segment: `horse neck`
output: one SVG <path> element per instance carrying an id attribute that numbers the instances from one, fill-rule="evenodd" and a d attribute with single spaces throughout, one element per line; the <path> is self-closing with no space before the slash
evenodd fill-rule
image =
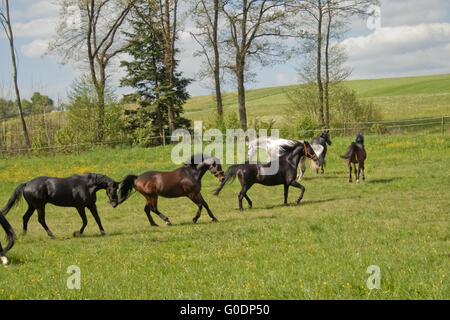
<path id="1" fill-rule="evenodd" d="M 108 177 L 104 175 L 102 175 L 96 174 L 94 178 L 94 184 L 96 188 L 96 190 L 105 189 L 107 188 L 108 184 L 109 184 L 114 181 Z"/>

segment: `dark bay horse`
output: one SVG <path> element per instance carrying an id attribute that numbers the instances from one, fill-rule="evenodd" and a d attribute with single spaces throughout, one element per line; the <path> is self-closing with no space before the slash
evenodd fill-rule
<path id="1" fill-rule="evenodd" d="M 364 137 L 361 132 L 356 136 L 356 141 L 351 143 L 351 144 L 347 149 L 346 154 L 340 157 L 347 160 L 347 164 L 349 168 L 349 182 L 352 182 L 352 162 L 353 164 L 354 170 L 357 184 L 359 182 L 359 178 L 362 170 L 362 177 L 365 181 L 364 168 L 364 161 L 366 160 L 367 156 L 364 146 Z M 358 172 L 356 169 L 356 163 L 358 163 Z"/>
<path id="2" fill-rule="evenodd" d="M 121 203 L 129 197 L 132 189 L 135 189 L 145 197 L 147 201 L 144 209 L 151 226 L 157 226 L 151 215 L 151 211 L 155 213 L 169 225 L 171 225 L 170 220 L 158 210 L 157 206 L 158 196 L 169 198 L 174 198 L 186 196 L 198 206 L 198 210 L 196 216 L 192 219 L 195 224 L 199 218 L 204 206 L 213 221 L 218 221 L 214 216 L 203 198 L 201 194 L 201 179 L 208 170 L 221 181 L 224 179 L 224 175 L 219 158 L 209 156 L 202 154 L 194 155 L 194 156 L 181 167 L 173 171 L 168 172 L 152 171 L 145 172 L 139 176 L 129 175 L 123 179 L 119 192 L 120 196 L 119 203 Z"/>
<path id="3" fill-rule="evenodd" d="M 1 211 L 0 215 L 6 215 L 15 204 L 23 197 L 28 204 L 28 208 L 23 217 L 23 234 L 27 234 L 27 229 L 28 221 L 36 209 L 38 213 L 38 220 L 49 236 L 55 238 L 45 222 L 45 207 L 47 203 L 63 207 L 75 207 L 77 210 L 83 222 L 81 229 L 74 232 L 74 237 L 82 234 L 87 224 L 85 208 L 89 209 L 94 217 L 100 229 L 102 235 L 105 235 L 98 213 L 96 205 L 96 192 L 101 189 L 106 189 L 110 204 L 115 208 L 118 204 L 118 193 L 119 183 L 104 175 L 92 173 L 86 173 L 82 175 L 75 175 L 65 178 L 57 178 L 44 176 L 36 178 L 18 186 L 13 193 L 7 204 Z"/>
<path id="4" fill-rule="evenodd" d="M 5 266 L 7 266 L 8 262 L 8 260 L 5 255 L 6 255 L 7 251 L 8 251 L 13 247 L 15 238 L 15 234 L 12 228 L 12 227 L 6 219 L 1 213 L 0 215 L 0 224 L 5 231 L 7 236 L 8 242 L 8 243 L 5 249 L 2 246 L 0 242 L 0 255 L 1 263 Z"/>
<path id="5" fill-rule="evenodd" d="M 317 137 L 311 140 L 311 144 L 313 145 L 317 144 L 322 146 L 324 151 L 320 154 L 319 159 L 319 165 L 321 169 L 321 173 L 324 173 L 324 166 L 326 165 L 325 158 L 327 151 L 327 144 L 331 146 L 332 144 L 328 130 L 327 130 L 323 132 Z M 318 173 L 319 169 L 317 166 L 316 173 Z"/>
<path id="6" fill-rule="evenodd" d="M 297 173 L 297 169 L 300 159 L 305 156 L 315 161 L 319 161 L 311 146 L 307 141 L 297 141 L 295 144 L 282 146 L 284 151 L 279 158 L 279 169 L 275 174 L 269 175 L 264 174 L 264 171 L 271 166 L 271 162 L 267 163 L 247 163 L 234 165 L 229 167 L 226 172 L 224 180 L 214 194 L 218 195 L 228 181 L 232 180 L 237 176 L 241 185 L 241 190 L 238 196 L 239 204 L 239 209 L 243 211 L 242 201 L 244 197 L 247 201 L 251 209 L 252 207 L 252 202 L 247 194 L 248 190 L 256 183 L 267 186 L 284 185 L 284 204 L 287 205 L 289 187 L 292 186 L 301 189 L 301 194 L 296 203 L 299 204 L 304 195 L 305 187 L 296 181 Z"/>

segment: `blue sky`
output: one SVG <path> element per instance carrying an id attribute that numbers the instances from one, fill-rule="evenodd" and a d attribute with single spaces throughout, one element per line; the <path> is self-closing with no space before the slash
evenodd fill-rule
<path id="1" fill-rule="evenodd" d="M 381 28 L 376 30 L 367 29 L 366 21 L 355 20 L 342 44 L 346 47 L 349 55 L 348 66 L 353 69 L 352 78 L 358 79 L 450 73 L 450 0 L 383 0 L 381 8 Z M 69 65 L 63 66 L 58 63 L 58 58 L 45 55 L 47 44 L 54 34 L 58 15 L 58 9 L 52 0 L 14 0 L 10 2 L 19 68 L 19 84 L 24 98 L 29 98 L 35 90 L 49 96 L 56 101 L 64 101 L 71 84 L 81 71 Z M 298 83 L 298 66 L 303 62 L 300 55 L 283 64 L 268 68 L 255 67 L 252 71 L 256 72 L 256 77 L 246 85 L 247 89 L 293 84 Z M 186 77 L 196 78 L 195 74 L 202 62 L 193 56 L 195 45 L 187 32 L 191 28 L 187 24 L 178 43 L 181 53 L 178 58 L 181 60 L 180 67 Z M 0 97 L 12 98 L 12 70 L 8 42 L 0 29 Z M 205 84 L 197 81 L 190 85 L 189 90 L 192 96 L 210 94 L 212 90 L 205 88 Z M 234 85 L 230 82 L 225 89 L 229 91 L 235 91 Z M 125 89 L 117 89 L 119 96 Z M 118 79 L 121 74 L 116 74 L 114 78 Z"/>

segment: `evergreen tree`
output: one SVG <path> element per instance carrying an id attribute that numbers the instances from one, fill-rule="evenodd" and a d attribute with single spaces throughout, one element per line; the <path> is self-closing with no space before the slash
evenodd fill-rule
<path id="1" fill-rule="evenodd" d="M 191 80 L 184 78 L 181 72 L 174 72 L 174 86 L 170 85 L 166 75 L 166 68 L 163 62 L 164 56 L 164 48 L 162 37 L 162 31 L 158 28 L 153 11 L 146 3 L 136 7 L 130 20 L 132 31 L 126 33 L 128 43 L 124 51 L 132 57 L 132 61 L 122 61 L 121 66 L 125 67 L 127 75 L 121 82 L 121 86 L 128 86 L 136 89 L 136 93 L 129 95 L 126 99 L 138 103 L 138 109 L 126 111 L 126 130 L 143 144 L 151 144 L 147 140 L 149 136 L 163 136 L 164 132 L 168 132 L 168 104 L 173 102 L 174 122 L 176 128 L 190 128 L 190 121 L 182 117 L 184 103 L 190 97 L 186 89 Z M 147 139 L 143 139 L 142 135 L 147 135 Z"/>

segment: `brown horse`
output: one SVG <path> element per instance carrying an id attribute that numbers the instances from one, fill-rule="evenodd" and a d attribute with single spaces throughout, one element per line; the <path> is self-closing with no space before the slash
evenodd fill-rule
<path id="1" fill-rule="evenodd" d="M 346 159 L 349 169 L 349 182 L 352 182 L 352 162 L 353 164 L 354 170 L 357 184 L 359 182 L 359 178 L 362 170 L 362 177 L 365 181 L 364 168 L 364 161 L 366 160 L 367 156 L 364 146 L 364 137 L 360 132 L 357 136 L 356 141 L 354 142 L 348 147 L 345 155 L 341 156 L 341 158 Z M 358 172 L 356 169 L 356 163 L 358 163 Z"/>
<path id="2" fill-rule="evenodd" d="M 139 176 L 129 175 L 122 182 L 119 192 L 120 196 L 119 203 L 123 202 L 130 196 L 130 192 L 135 189 L 139 192 L 146 198 L 147 202 L 144 210 L 152 227 L 157 226 L 151 215 L 151 210 L 155 213 L 169 225 L 171 225 L 169 219 L 158 210 L 157 205 L 158 196 L 169 198 L 174 198 L 186 196 L 198 206 L 198 210 L 196 216 L 192 219 L 195 224 L 200 217 L 202 208 L 204 207 L 214 222 L 218 221 L 214 216 L 203 198 L 201 194 L 201 180 L 207 169 L 222 182 L 224 178 L 224 173 L 218 158 L 209 156 L 202 154 L 194 155 L 194 156 L 181 167 L 173 171 L 167 172 L 151 171 L 143 173 Z"/>

